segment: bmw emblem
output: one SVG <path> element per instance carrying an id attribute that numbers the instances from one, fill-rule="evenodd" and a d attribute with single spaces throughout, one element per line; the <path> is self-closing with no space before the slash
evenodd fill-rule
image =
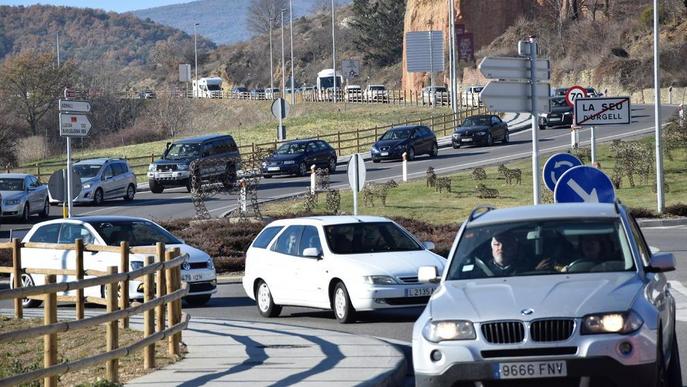
<path id="1" fill-rule="evenodd" d="M 191 266 L 189 262 L 188 261 L 184 261 L 184 263 L 182 265 L 182 269 L 185 270 L 190 270 Z"/>
<path id="2" fill-rule="evenodd" d="M 521 310 L 521 314 L 524 316 L 528 316 L 533 314 L 534 312 L 534 310 L 530 308 L 525 309 Z"/>

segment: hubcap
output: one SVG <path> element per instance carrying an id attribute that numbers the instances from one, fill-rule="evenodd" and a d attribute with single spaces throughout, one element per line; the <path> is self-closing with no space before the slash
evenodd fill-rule
<path id="1" fill-rule="evenodd" d="M 329 166 L 330 171 L 335 169 L 336 165 L 336 161 L 332 159 L 330 162 L 330 168 Z"/>
<path id="2" fill-rule="evenodd" d="M 102 195 L 101 191 L 97 191 L 95 195 L 95 200 L 98 204 L 99 203 L 102 201 Z"/>
<path id="3" fill-rule="evenodd" d="M 127 191 L 127 194 L 129 198 L 133 198 L 134 196 L 134 188 L 131 186 L 130 185 Z"/>
<path id="4" fill-rule="evenodd" d="M 337 317 L 342 318 L 344 317 L 346 309 L 346 304 L 345 295 L 343 291 L 344 290 L 340 288 L 336 290 L 335 301 L 335 309 L 337 316 Z"/>
<path id="5" fill-rule="evenodd" d="M 21 277 L 21 286 L 24 288 L 28 287 L 32 287 L 35 285 L 34 284 L 31 278 L 26 274 L 22 274 Z M 25 305 L 27 303 L 31 300 L 27 298 L 22 299 L 22 300 Z"/>
<path id="6" fill-rule="evenodd" d="M 258 304 L 261 311 L 265 312 L 269 309 L 270 301 L 270 293 L 269 289 L 265 283 L 264 283 L 260 285 L 258 292 Z"/>

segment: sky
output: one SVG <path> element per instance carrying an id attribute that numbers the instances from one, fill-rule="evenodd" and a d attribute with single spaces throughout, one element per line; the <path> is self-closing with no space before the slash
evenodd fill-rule
<path id="1" fill-rule="evenodd" d="M 114 11 L 119 13 L 173 4 L 187 3 L 192 0 L 52 0 L 34 1 L 12 0 L 0 0 L 0 5 L 10 5 L 14 6 L 21 5 L 27 6 L 36 4 L 77 7 L 86 8 L 96 8 L 108 11 Z"/>

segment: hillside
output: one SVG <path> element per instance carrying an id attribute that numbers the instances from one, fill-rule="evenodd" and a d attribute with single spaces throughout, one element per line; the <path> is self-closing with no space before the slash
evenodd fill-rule
<path id="1" fill-rule="evenodd" d="M 149 19 L 164 25 L 170 26 L 192 34 L 194 23 L 199 23 L 196 32 L 218 44 L 230 44 L 249 40 L 252 34 L 248 30 L 246 21 L 249 11 L 249 7 L 253 0 L 233 0 L 229 2 L 225 0 L 200 0 L 194 2 L 164 6 L 134 11 L 134 15 L 142 19 Z M 323 0 L 301 0 L 293 2 L 294 11 L 294 18 L 312 14 L 315 8 L 323 4 Z M 348 4 L 353 0 L 336 0 L 337 7 Z"/>

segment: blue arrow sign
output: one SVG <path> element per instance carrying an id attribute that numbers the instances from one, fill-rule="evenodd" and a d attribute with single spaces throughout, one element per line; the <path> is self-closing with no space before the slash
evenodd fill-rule
<path id="1" fill-rule="evenodd" d="M 616 199 L 614 187 L 610 178 L 599 169 L 593 167 L 581 165 L 569 169 L 561 175 L 555 186 L 554 193 L 554 198 L 556 203 L 578 203 L 582 202 L 591 203 L 613 203 Z"/>
<path id="2" fill-rule="evenodd" d="M 576 157 L 568 153 L 558 153 L 551 156 L 546 162 L 543 169 L 543 173 L 542 177 L 545 184 L 549 190 L 553 192 L 557 181 L 563 173 L 569 169 L 584 164 Z"/>

